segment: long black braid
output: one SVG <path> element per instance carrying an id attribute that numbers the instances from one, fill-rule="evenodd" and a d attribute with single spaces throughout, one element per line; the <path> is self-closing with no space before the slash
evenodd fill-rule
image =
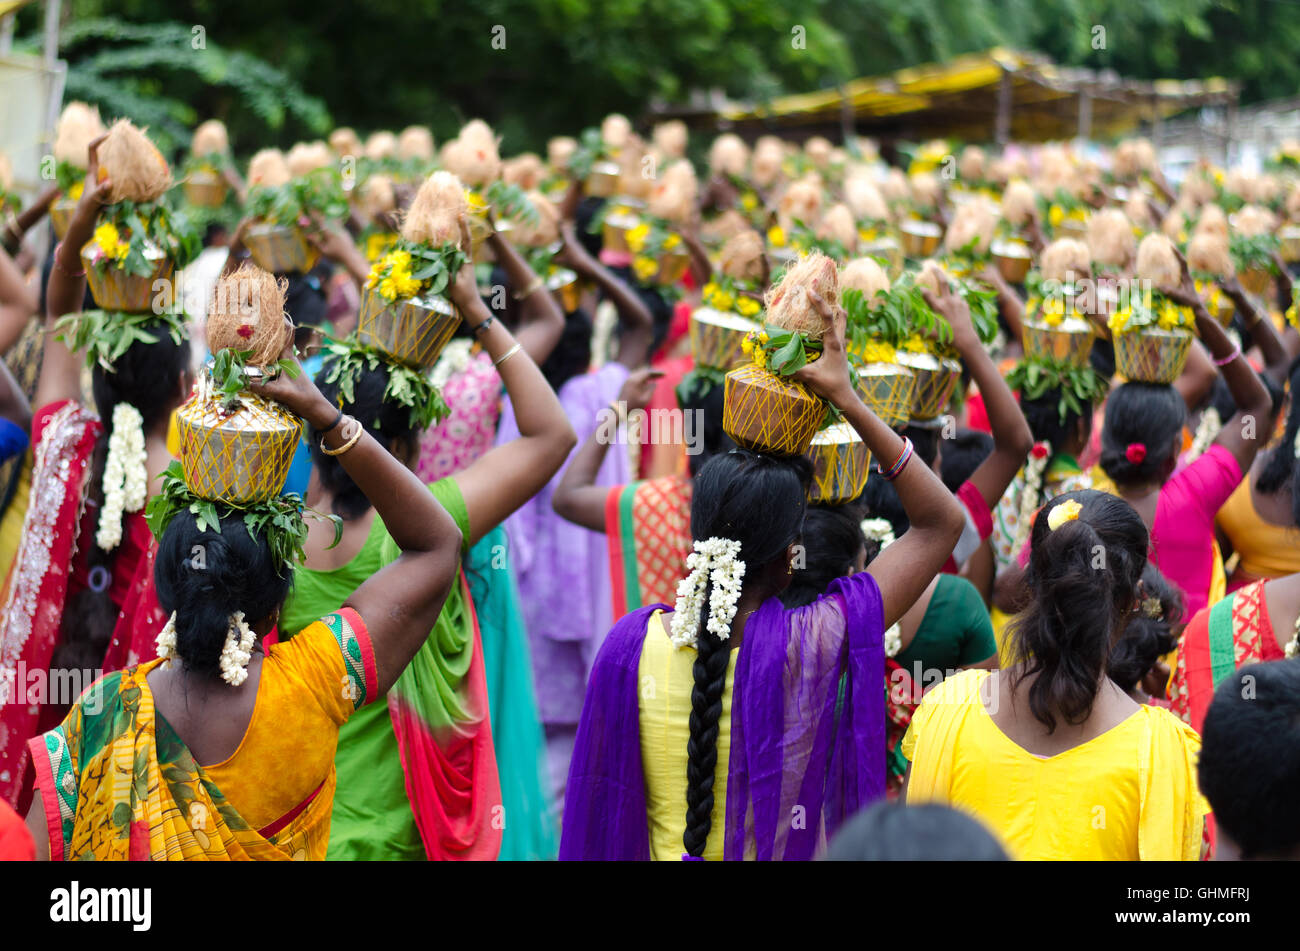
<path id="1" fill-rule="evenodd" d="M 686 826 L 683 838 L 686 853 L 697 857 L 702 855 L 712 826 L 712 817 L 715 801 L 713 791 L 716 777 L 718 736 L 724 690 L 730 655 L 728 648 L 715 634 L 707 630 L 707 613 L 702 609 L 697 644 L 697 657 L 693 666 L 694 685 L 692 690 L 689 728 L 687 776 L 688 780 Z M 705 590 L 705 605 L 712 588 L 711 581 Z"/>

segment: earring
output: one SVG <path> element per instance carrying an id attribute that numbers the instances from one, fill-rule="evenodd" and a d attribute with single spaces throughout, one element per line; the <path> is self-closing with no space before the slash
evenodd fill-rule
<path id="1" fill-rule="evenodd" d="M 787 575 L 793 575 L 793 562 L 790 562 L 788 565 Z"/>

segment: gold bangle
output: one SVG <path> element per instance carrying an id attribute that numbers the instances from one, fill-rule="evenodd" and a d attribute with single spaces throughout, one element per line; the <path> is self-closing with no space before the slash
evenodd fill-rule
<path id="1" fill-rule="evenodd" d="M 533 280 L 520 292 L 513 294 L 515 301 L 522 301 L 529 297 L 544 285 L 543 277 L 535 276 Z"/>
<path id="2" fill-rule="evenodd" d="M 499 358 L 493 361 L 493 367 L 499 367 L 518 352 L 522 349 L 522 345 L 516 342 L 510 349 Z"/>
<path id="3" fill-rule="evenodd" d="M 359 441 L 365 429 L 353 418 L 349 416 L 349 421 L 355 425 L 356 429 L 352 436 L 339 447 L 335 449 L 331 449 L 325 446 L 324 439 L 322 435 L 321 444 L 321 448 L 323 453 L 329 456 L 338 456 L 344 453 L 354 446 Z M 339 434 L 342 435 L 341 429 Z"/>

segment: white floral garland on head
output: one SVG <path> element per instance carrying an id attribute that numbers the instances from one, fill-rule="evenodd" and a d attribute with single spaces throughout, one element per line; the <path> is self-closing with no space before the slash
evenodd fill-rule
<path id="1" fill-rule="evenodd" d="M 882 518 L 872 518 L 861 521 L 861 529 L 866 539 L 880 542 L 880 548 L 882 552 L 896 540 L 891 523 L 887 520 Z M 901 650 L 901 625 L 897 622 L 884 632 L 884 644 L 886 656 L 893 657 Z"/>
<path id="2" fill-rule="evenodd" d="M 1024 483 L 1021 494 L 1015 538 L 1012 548 L 1012 558 L 1016 557 L 1029 537 L 1030 529 L 1034 514 L 1040 505 L 1043 480 L 1051 455 L 1051 445 L 1045 441 L 1038 441 L 1033 447 L 1024 467 Z"/>
<path id="3" fill-rule="evenodd" d="M 124 402 L 116 405 L 113 412 L 112 427 L 103 478 L 103 502 L 96 534 L 96 543 L 102 551 L 112 551 L 122 540 L 122 523 L 124 512 L 138 512 L 144 505 L 147 493 L 147 455 L 143 430 L 143 417 L 133 405 Z"/>
<path id="4" fill-rule="evenodd" d="M 457 338 L 450 341 L 444 348 L 430 375 L 430 379 L 433 385 L 441 391 L 451 378 L 465 369 L 469 364 L 471 357 L 471 352 L 474 341 L 468 338 Z"/>
<path id="5" fill-rule="evenodd" d="M 678 584 L 675 610 L 671 623 L 670 638 L 677 649 L 697 646 L 697 634 L 707 585 L 710 580 L 713 586 L 706 629 L 721 640 L 728 640 L 736 613 L 746 567 L 745 562 L 739 559 L 741 545 L 739 541 L 711 536 L 708 540 L 694 542 L 694 550 L 687 558 L 688 576 Z"/>
<path id="6" fill-rule="evenodd" d="M 1203 412 L 1187 456 L 1187 462 L 1194 461 L 1206 452 L 1222 429 L 1223 425 L 1220 415 L 1217 409 L 1211 406 Z"/>
<path id="7" fill-rule="evenodd" d="M 219 660 L 222 679 L 233 686 L 239 686 L 248 678 L 247 667 L 251 659 L 255 635 L 245 620 L 243 611 L 236 611 L 230 618 L 228 633 Z M 162 669 L 169 669 L 176 656 L 176 624 L 177 614 L 173 611 L 156 640 L 157 656 L 163 660 Z"/>

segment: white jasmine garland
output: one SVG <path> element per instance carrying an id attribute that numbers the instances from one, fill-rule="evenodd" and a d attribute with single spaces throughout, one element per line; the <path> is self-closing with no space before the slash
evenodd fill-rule
<path id="1" fill-rule="evenodd" d="M 1012 548 L 1013 554 L 1019 553 L 1028 538 L 1033 516 L 1039 505 L 1044 475 L 1051 455 L 1050 445 L 1045 442 L 1035 444 L 1035 449 L 1041 447 L 1047 451 L 1037 456 L 1032 451 L 1024 467 L 1024 485 L 1021 493 L 1015 540 Z"/>
<path id="2" fill-rule="evenodd" d="M 220 667 L 222 679 L 233 686 L 240 686 L 248 676 L 247 666 L 251 659 L 251 652 L 254 641 L 253 630 L 245 623 L 243 611 L 236 611 L 230 618 L 230 625 L 225 643 L 220 656 Z"/>
<path id="3" fill-rule="evenodd" d="M 880 542 L 880 548 L 882 552 L 896 540 L 891 523 L 887 520 L 882 518 L 872 518 L 861 521 L 861 528 L 866 539 Z M 893 657 L 901 650 L 901 627 L 897 622 L 885 631 L 883 640 L 886 656 Z"/>
<path id="4" fill-rule="evenodd" d="M 1218 409 L 1209 406 L 1202 414 L 1200 421 L 1188 453 L 1188 461 L 1194 461 L 1206 452 L 1222 429 L 1222 422 Z"/>
<path id="5" fill-rule="evenodd" d="M 431 383 L 441 391 L 451 377 L 462 371 L 468 366 L 471 356 L 471 351 L 474 341 L 468 338 L 457 338 L 450 341 L 444 348 L 430 375 Z"/>
<path id="6" fill-rule="evenodd" d="M 176 656 L 176 628 L 175 624 L 177 616 L 176 612 L 172 612 L 165 625 L 157 637 L 156 646 L 158 657 L 163 660 L 162 668 L 168 670 L 171 666 L 171 662 Z"/>
<path id="7" fill-rule="evenodd" d="M 678 585 L 675 609 L 671 624 L 670 637 L 675 647 L 697 646 L 697 635 L 707 584 L 712 580 L 713 587 L 706 629 L 723 641 L 729 638 L 743 583 L 746 565 L 739 557 L 741 546 L 739 541 L 713 537 L 706 540 L 694 542 L 694 549 L 687 559 L 688 575 Z"/>
<path id="8" fill-rule="evenodd" d="M 147 493 L 147 459 L 141 414 L 130 403 L 120 403 L 114 408 L 111 432 L 103 479 L 103 501 L 95 540 L 101 551 L 112 551 L 122 540 L 122 520 L 124 512 L 138 512 L 144 505 Z"/>

